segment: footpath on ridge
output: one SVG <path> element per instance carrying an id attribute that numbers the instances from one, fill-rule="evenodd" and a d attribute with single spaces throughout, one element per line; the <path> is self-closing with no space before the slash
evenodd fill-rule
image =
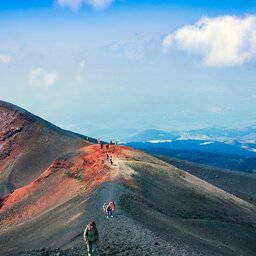
<path id="1" fill-rule="evenodd" d="M 105 182 L 99 181 L 100 184 L 98 189 L 94 190 L 86 202 L 84 212 L 85 212 L 84 225 L 80 227 L 80 232 L 73 240 L 59 248 L 42 248 L 38 250 L 20 252 L 18 255 L 25 256 L 39 256 L 37 255 L 60 256 L 76 255 L 78 256 L 87 255 L 86 248 L 83 238 L 83 232 L 86 225 L 90 220 L 95 220 L 99 234 L 99 244 L 97 250 L 97 255 L 117 255 L 121 256 L 140 255 L 148 256 L 157 255 L 202 256 L 201 252 L 195 252 L 190 248 L 182 243 L 178 243 L 177 240 L 166 243 L 166 240 L 160 237 L 134 219 L 131 215 L 127 214 L 125 210 L 126 205 L 125 198 L 128 195 L 133 196 L 133 192 L 130 188 L 134 171 L 125 163 L 135 161 L 131 155 L 131 149 L 127 150 L 126 147 L 111 145 L 109 151 L 101 150 L 99 145 L 93 145 L 85 148 L 87 164 L 91 165 L 91 171 L 90 175 L 96 175 L 95 170 L 102 166 L 108 167 L 104 175 L 108 176 L 109 180 L 105 178 Z M 104 202 L 115 201 L 116 207 L 113 218 L 107 218 L 102 207 Z M 113 165 L 106 161 L 106 155 L 107 153 L 113 157 Z M 77 161 L 83 161 L 79 157 Z M 152 223 L 152 225 L 157 225 L 157 223 Z"/>

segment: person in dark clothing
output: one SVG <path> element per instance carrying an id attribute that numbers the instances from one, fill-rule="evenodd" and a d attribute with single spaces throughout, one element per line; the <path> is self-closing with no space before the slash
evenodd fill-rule
<path id="1" fill-rule="evenodd" d="M 91 221 L 86 227 L 84 231 L 84 241 L 85 241 L 87 246 L 88 256 L 96 256 L 96 245 L 98 241 L 98 232 L 96 227 L 96 223 L 93 221 Z"/>
<path id="2" fill-rule="evenodd" d="M 113 156 L 109 156 L 109 161 L 111 164 L 112 165 L 113 164 L 112 157 Z"/>
<path id="3" fill-rule="evenodd" d="M 106 149 L 108 152 L 109 148 L 109 144 L 106 144 Z"/>
<path id="4" fill-rule="evenodd" d="M 106 158 L 108 162 L 109 159 L 109 154 L 106 154 Z"/>
<path id="5" fill-rule="evenodd" d="M 101 143 L 100 145 L 101 151 L 103 148 L 103 143 Z"/>

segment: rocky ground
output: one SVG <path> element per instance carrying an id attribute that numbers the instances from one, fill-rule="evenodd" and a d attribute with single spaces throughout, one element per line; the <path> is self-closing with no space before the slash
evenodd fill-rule
<path id="1" fill-rule="evenodd" d="M 72 239 L 55 247 L 61 232 L 56 232 L 51 238 L 52 242 L 42 243 L 43 247 L 33 250 L 17 251 L 8 255 L 20 255 L 24 256 L 35 255 L 87 255 L 85 245 L 83 241 L 83 233 L 86 223 L 93 219 L 97 223 L 100 239 L 97 255 L 117 255 L 121 256 L 138 255 L 149 256 L 153 255 L 160 256 L 164 255 L 185 256 L 217 256 L 222 255 L 231 256 L 251 256 L 255 248 L 253 244 L 256 229 L 254 216 L 256 209 L 252 206 L 204 183 L 186 173 L 170 167 L 165 163 L 145 155 L 135 153 L 135 158 L 126 160 L 115 159 L 112 171 L 119 175 L 119 180 L 102 183 L 91 195 L 83 194 L 72 200 L 79 206 L 79 210 L 84 212 L 78 223 L 68 227 L 76 230 L 75 234 Z M 115 200 L 117 207 L 114 218 L 106 218 L 102 209 L 103 203 L 111 200 Z M 58 224 L 65 220 L 65 216 L 58 215 Z M 241 213 L 235 211 L 240 207 L 249 208 Z M 192 190 L 187 191 L 190 182 L 194 184 Z M 127 177 L 132 177 L 133 184 L 128 182 Z M 119 181 L 126 178 L 126 182 Z M 197 189 L 203 192 L 198 192 Z"/>
<path id="2" fill-rule="evenodd" d="M 131 194 L 125 186 L 117 183 L 109 183 L 103 185 L 100 190 L 91 197 L 86 207 L 90 213 L 86 218 L 95 220 L 97 224 L 100 237 L 97 255 L 117 255 L 121 256 L 138 255 L 150 256 L 151 255 L 176 255 L 185 256 L 192 255 L 192 256 L 207 255 L 199 250 L 191 248 L 187 245 L 173 238 L 163 239 L 153 232 L 126 214 L 126 212 L 120 207 L 124 202 L 119 201 L 124 195 Z M 86 248 L 83 239 L 82 226 L 81 228 L 81 232 L 73 242 L 72 247 L 65 249 L 66 246 L 57 249 L 43 248 L 36 250 L 25 251 L 12 254 L 11 255 L 33 256 L 40 255 L 51 256 L 82 255 L 86 255 Z M 116 200 L 117 208 L 113 218 L 106 218 L 106 217 L 102 209 L 103 202 L 109 201 L 107 200 L 112 199 Z"/>

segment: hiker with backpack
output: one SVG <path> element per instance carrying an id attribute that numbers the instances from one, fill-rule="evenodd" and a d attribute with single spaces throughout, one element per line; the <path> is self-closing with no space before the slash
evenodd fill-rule
<path id="1" fill-rule="evenodd" d="M 107 218 L 110 217 L 114 218 L 113 217 L 113 213 L 115 209 L 115 205 L 114 201 L 111 201 L 111 203 L 110 201 L 106 207 Z"/>
<path id="2" fill-rule="evenodd" d="M 96 223 L 93 221 L 91 221 L 86 227 L 84 231 L 84 240 L 87 246 L 88 256 L 96 256 L 96 245 L 98 241 L 98 232 L 96 227 Z"/>

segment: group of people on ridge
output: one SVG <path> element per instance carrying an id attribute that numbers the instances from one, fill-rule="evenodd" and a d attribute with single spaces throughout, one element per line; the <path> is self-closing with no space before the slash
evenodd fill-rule
<path id="1" fill-rule="evenodd" d="M 84 236 L 83 234 L 84 240 L 87 246 L 88 256 L 96 256 L 96 248 L 98 243 L 99 237 L 98 230 L 97 230 L 95 221 L 91 221 L 86 227 L 84 231 Z M 111 217 L 112 218 L 114 217 L 113 214 L 115 210 L 115 202 L 113 201 L 108 202 L 110 203 L 104 203 L 103 208 L 103 210 L 107 218 Z M 112 158 L 113 157 L 108 154 L 106 154 L 107 162 L 108 160 L 111 164 L 112 165 L 113 163 Z M 100 144 L 100 149 L 103 150 L 103 144 L 99 138 L 98 141 L 99 146 Z M 108 152 L 109 148 L 109 144 L 106 144 L 106 149 Z M 111 140 L 110 144 L 113 144 Z"/>
<path id="2" fill-rule="evenodd" d="M 113 163 L 112 156 L 107 153 L 106 156 L 106 160 L 112 165 Z M 103 151 L 104 147 L 104 143 L 98 138 L 98 139 L 97 141 L 100 146 L 101 152 Z M 110 144 L 114 144 L 113 143 L 111 140 L 109 145 L 108 142 L 106 145 L 105 143 L 106 147 L 106 150 L 108 153 L 109 149 Z M 104 162 L 104 160 L 101 161 Z"/>

